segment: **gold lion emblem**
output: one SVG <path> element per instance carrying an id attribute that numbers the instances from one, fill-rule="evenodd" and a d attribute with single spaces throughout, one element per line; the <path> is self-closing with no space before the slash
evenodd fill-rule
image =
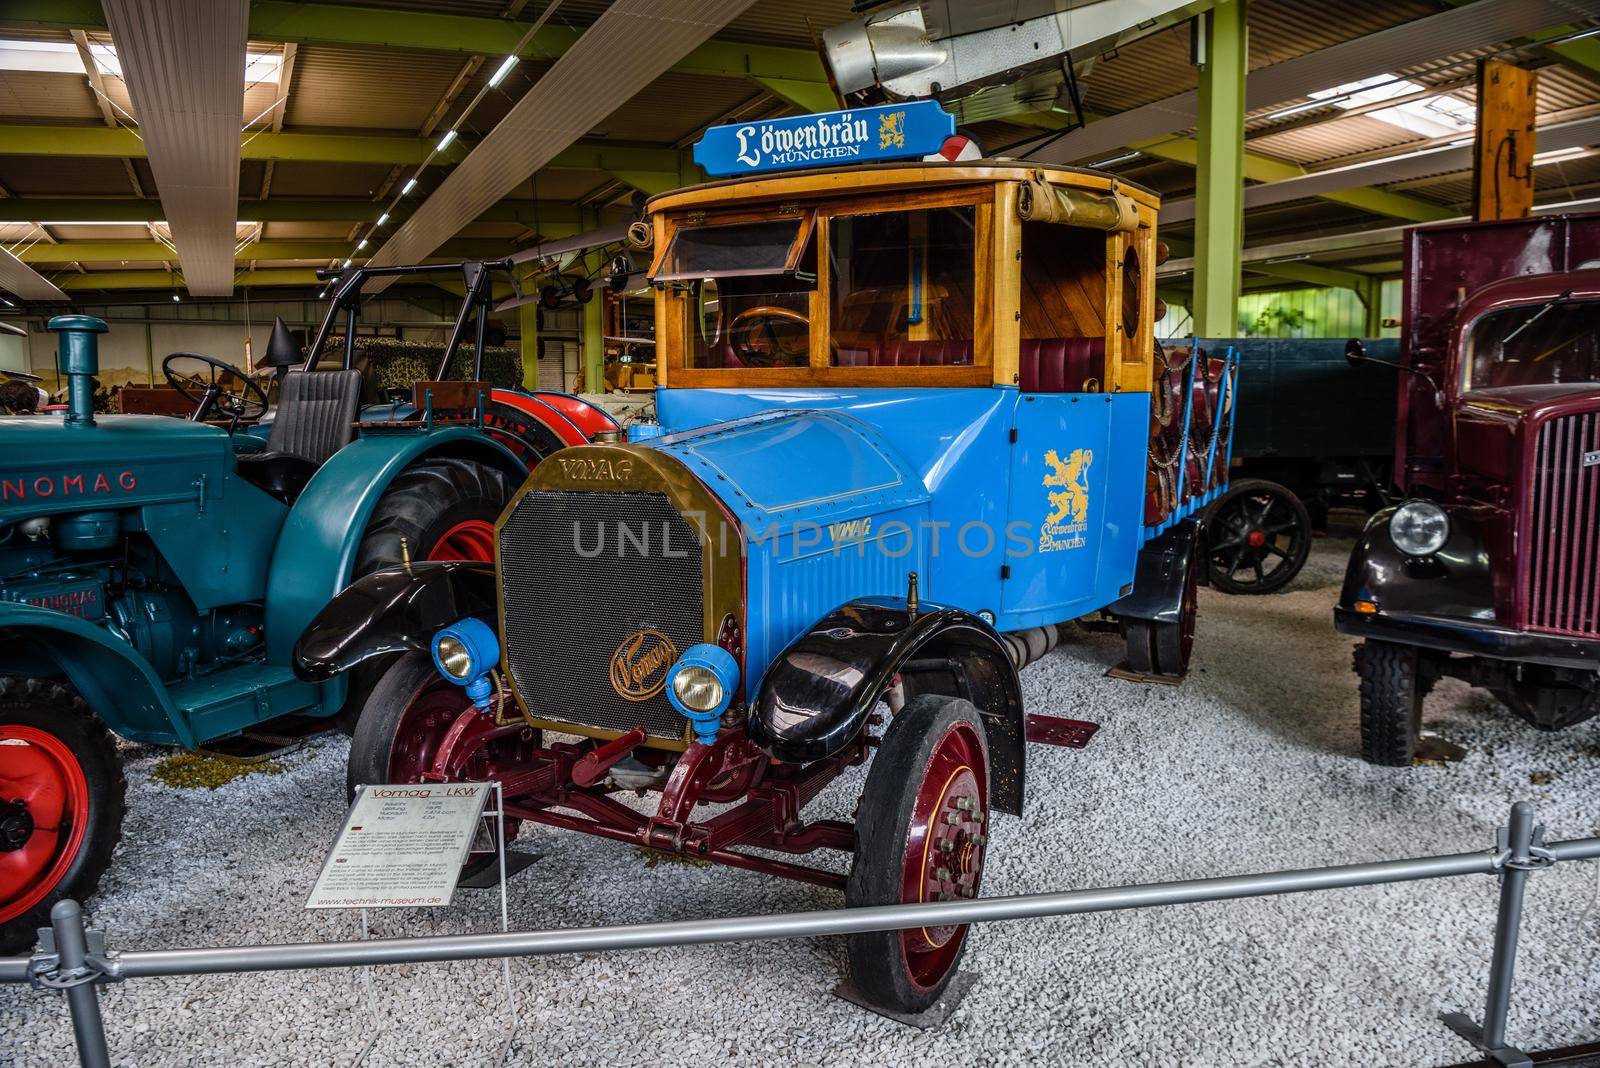
<path id="1" fill-rule="evenodd" d="M 1045 454 L 1045 461 L 1052 470 L 1043 480 L 1044 487 L 1060 486 L 1066 488 L 1048 495 L 1052 510 L 1045 520 L 1046 525 L 1053 526 L 1070 519 L 1074 523 L 1084 522 L 1089 504 L 1088 490 L 1083 480 L 1087 469 L 1092 461 L 1092 450 L 1079 448 L 1073 451 L 1064 463 L 1053 449 Z"/>
<path id="2" fill-rule="evenodd" d="M 892 147 L 905 147 L 904 111 L 897 111 L 881 115 L 878 136 L 878 149 L 886 149 Z"/>

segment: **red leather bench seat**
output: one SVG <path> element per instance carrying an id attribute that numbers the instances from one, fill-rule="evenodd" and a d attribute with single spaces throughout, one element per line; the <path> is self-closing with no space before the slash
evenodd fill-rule
<path id="1" fill-rule="evenodd" d="M 1083 392 L 1090 379 L 1095 380 L 1097 390 L 1101 389 L 1105 343 L 1102 337 L 1066 338 L 1023 339 L 1020 344 L 1019 388 L 1024 392 L 1058 393 L 1063 392 Z"/>
<path id="2" fill-rule="evenodd" d="M 1020 344 L 1020 389 L 1025 392 L 1083 392 L 1093 379 L 1096 391 L 1101 389 L 1105 345 L 1103 337 L 1063 338 L 1023 339 Z M 846 367 L 965 366 L 973 363 L 973 344 L 971 340 L 893 340 L 870 348 L 838 348 L 835 353 L 835 365 Z M 742 365 L 730 349 L 725 352 L 725 366 L 736 367 Z"/>

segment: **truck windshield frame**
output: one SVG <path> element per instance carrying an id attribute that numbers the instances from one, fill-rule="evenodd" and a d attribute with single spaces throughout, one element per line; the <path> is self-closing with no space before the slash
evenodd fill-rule
<path id="1" fill-rule="evenodd" d="M 1576 298 L 1525 303 L 1485 313 L 1472 325 L 1461 370 L 1463 391 L 1563 384 L 1600 382 L 1600 300 Z"/>

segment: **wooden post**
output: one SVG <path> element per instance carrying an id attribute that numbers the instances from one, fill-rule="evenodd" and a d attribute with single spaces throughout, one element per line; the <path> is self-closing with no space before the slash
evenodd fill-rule
<path id="1" fill-rule="evenodd" d="M 1481 221 L 1521 218 L 1531 216 L 1534 188 L 1532 159 L 1535 149 L 1535 114 L 1537 74 L 1492 58 L 1479 61 L 1477 81 L 1477 117 L 1473 195 L 1474 219 Z"/>

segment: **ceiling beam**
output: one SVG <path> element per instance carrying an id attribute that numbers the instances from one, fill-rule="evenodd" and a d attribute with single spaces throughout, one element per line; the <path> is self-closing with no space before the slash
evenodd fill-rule
<path id="1" fill-rule="evenodd" d="M 377 47 L 505 57 L 534 23 L 502 18 L 282 0 L 252 0 L 248 35 L 256 40 Z M 766 77 L 825 83 L 827 78 L 815 50 L 708 40 L 694 47 L 668 68 L 673 72 L 709 76 L 751 78 Z M 103 29 L 106 23 L 97 0 L 8 0 L 0 14 L 0 24 L 57 29 Z M 578 40 L 582 29 L 546 24 L 532 39 L 521 55 L 532 59 L 559 58 Z"/>
<path id="2" fill-rule="evenodd" d="M 181 274 L 159 270 L 121 270 L 69 275 L 61 279 L 62 286 L 69 291 L 100 290 L 153 289 L 170 290 L 183 286 L 186 282 Z M 325 284 L 316 278 L 316 268 L 274 268 L 239 272 L 231 278 L 236 284 L 244 286 L 320 286 Z M 64 295 L 53 299 L 67 299 Z"/>
<path id="3" fill-rule="evenodd" d="M 132 227 L 165 219 L 159 201 L 127 198 L 92 198 L 70 199 L 25 197 L 19 198 L 0 197 L 0 223 L 24 223 L 42 219 L 56 224 L 125 222 Z M 381 209 L 367 198 L 275 198 L 266 201 L 242 200 L 238 206 L 238 222 L 341 222 L 373 219 Z M 479 216 L 479 221 L 515 223 L 540 229 L 548 235 L 557 228 L 590 225 L 594 222 L 571 203 L 527 200 L 505 200 L 488 208 Z"/>
<path id="4" fill-rule="evenodd" d="M 397 228 L 369 262 L 381 266 L 411 262 L 427 255 L 549 162 L 628 99 L 644 89 L 679 58 L 696 47 L 750 5 L 753 0 L 696 0 L 692 3 L 663 0 L 615 0 L 600 17 L 537 81 L 407 220 Z M 387 279 L 375 279 L 369 290 L 381 292 Z"/>
<path id="5" fill-rule="evenodd" d="M 1430 175 L 1446 174 L 1472 166 L 1474 147 L 1470 144 L 1453 146 L 1445 144 L 1429 148 L 1404 152 L 1346 166 L 1308 172 L 1248 187 L 1244 191 L 1244 202 L 1247 209 Z M 1584 146 L 1600 141 L 1600 116 L 1538 127 L 1538 150 L 1542 152 Z M 1195 203 L 1192 198 L 1164 204 L 1160 212 L 1162 223 L 1180 222 L 1194 218 Z M 1455 212 L 1441 208 L 1433 221 L 1454 216 Z"/>
<path id="6" fill-rule="evenodd" d="M 331 134 L 263 131 L 240 136 L 242 160 L 392 164 L 420 164 L 434 151 L 435 139 L 398 135 Z M 35 126 L 15 124 L 0 126 L 0 155 L 95 157 L 145 157 L 145 146 L 132 129 L 91 126 Z M 680 156 L 676 149 L 580 141 L 552 157 L 545 168 L 563 170 L 620 170 L 677 171 Z M 455 163 L 465 158 L 468 148 L 453 144 L 437 157 L 441 162 Z"/>
<path id="7" fill-rule="evenodd" d="M 249 9 L 248 0 L 104 0 L 103 4 L 144 147 L 190 292 L 196 295 L 225 296 L 232 293 L 240 160 L 240 136 Z"/>
<path id="8" fill-rule="evenodd" d="M 60 264 L 83 261 L 98 263 L 151 261 L 171 259 L 171 251 L 159 241 L 112 241 L 73 241 L 54 244 L 40 242 L 22 251 L 17 258 L 28 264 Z M 248 243 L 242 247 L 236 257 L 238 261 L 269 260 L 297 260 L 320 261 L 344 257 L 349 252 L 349 242 L 337 239 L 309 240 L 267 239 Z M 439 256 L 464 259 L 501 257 L 516 250 L 511 240 L 482 239 L 460 239 L 447 242 L 439 251 Z"/>
<path id="9" fill-rule="evenodd" d="M 1308 96 L 1312 92 L 1404 68 L 1429 59 L 1475 50 L 1528 36 L 1587 17 L 1600 17 L 1600 0 L 1477 0 L 1469 5 L 1402 24 L 1250 72 L 1247 79 L 1245 105 L 1248 112 Z M 1042 163 L 1071 163 L 1151 139 L 1192 129 L 1196 123 L 1197 91 L 1186 91 L 1113 115 L 1072 132 L 1041 148 L 1029 158 Z"/>
<path id="10" fill-rule="evenodd" d="M 1551 45 L 1542 45 L 1542 42 L 1570 31 L 1571 27 L 1560 27 L 1531 35 L 1524 40 L 1529 45 L 1540 45 L 1538 51 L 1590 77 L 1600 74 L 1600 41 L 1592 37 L 1579 40 L 1561 42 Z M 1473 0 L 1442 0 L 1451 7 L 1461 7 Z"/>

